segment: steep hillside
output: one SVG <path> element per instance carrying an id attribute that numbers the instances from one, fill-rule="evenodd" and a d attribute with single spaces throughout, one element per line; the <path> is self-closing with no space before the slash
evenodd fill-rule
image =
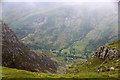
<path id="1" fill-rule="evenodd" d="M 99 73 L 113 77 L 117 76 L 116 77 L 120 76 L 119 75 L 120 63 L 120 55 L 119 50 L 120 52 L 118 45 L 120 44 L 120 40 L 116 41 L 107 45 L 101 47 L 93 54 L 92 58 L 91 58 L 86 61 L 74 64 L 71 66 L 69 68 L 66 72 L 69 73 L 74 74 L 78 73 L 77 74 L 81 73 L 90 72 L 88 73 L 93 72 Z"/>
<path id="2" fill-rule="evenodd" d="M 1 27 L 2 25 L 2 66 L 13 68 L 15 68 L 25 70 L 36 72 L 52 73 L 56 73 L 57 69 L 57 62 L 56 62 L 52 60 L 48 57 L 45 55 L 41 54 L 37 54 L 29 48 L 23 44 L 23 43 L 19 41 L 14 32 L 10 29 L 9 28 L 5 23 L 1 22 L 0 23 Z"/>

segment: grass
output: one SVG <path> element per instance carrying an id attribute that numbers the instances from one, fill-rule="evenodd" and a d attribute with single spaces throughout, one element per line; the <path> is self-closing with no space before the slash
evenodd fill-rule
<path id="1" fill-rule="evenodd" d="M 111 77 L 117 77 L 117 74 L 114 74 L 114 75 L 111 73 L 110 72 L 108 76 L 106 73 L 89 72 L 84 72 L 77 74 L 55 74 L 45 73 L 31 72 L 23 70 L 14 69 L 12 68 L 2 67 L 2 78 L 60 78 L 58 79 L 63 78 L 67 78 L 65 79 L 72 78 L 111 78 L 109 77 L 113 78 Z"/>
<path id="2" fill-rule="evenodd" d="M 116 41 L 111 43 L 107 45 L 107 46 L 116 50 L 120 49 L 119 48 L 120 42 L 120 40 L 118 40 Z"/>
<path id="3" fill-rule="evenodd" d="M 84 63 L 80 63 L 74 64 L 67 70 L 67 73 L 72 74 L 78 74 L 75 76 L 78 77 L 77 75 L 79 75 L 79 77 L 91 78 L 118 78 L 119 70 L 120 69 L 116 68 L 115 71 L 107 71 L 98 73 L 97 70 L 99 69 L 97 69 L 103 61 L 103 60 L 94 59 L 90 59 L 87 61 L 92 63 L 88 65 Z M 112 63 L 113 61 L 111 61 L 109 62 L 108 62 L 102 65 L 104 67 L 105 66 L 114 67 L 118 65 L 119 63 L 118 62 L 114 63 L 116 64 Z M 112 64 L 111 66 L 111 62 Z M 78 71 L 79 70 L 81 71 Z"/>
<path id="4" fill-rule="evenodd" d="M 12 68 L 2 67 L 2 77 L 7 78 L 64 78 L 62 77 L 67 78 L 71 78 L 72 77 L 71 74 L 55 74 L 45 73 L 31 72 L 23 70 L 14 69 Z"/>

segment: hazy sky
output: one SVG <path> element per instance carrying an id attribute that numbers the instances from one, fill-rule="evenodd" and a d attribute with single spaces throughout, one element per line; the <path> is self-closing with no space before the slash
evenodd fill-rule
<path id="1" fill-rule="evenodd" d="M 2 2 L 118 2 L 120 0 L 2 0 Z"/>

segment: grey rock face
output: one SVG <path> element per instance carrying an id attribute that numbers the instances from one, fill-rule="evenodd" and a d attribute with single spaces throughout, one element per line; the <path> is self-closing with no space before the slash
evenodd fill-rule
<path id="1" fill-rule="evenodd" d="M 106 58 L 110 59 L 113 59 L 118 58 L 120 54 L 119 54 L 118 50 L 115 50 L 107 46 L 103 46 L 101 47 L 94 53 L 93 58 L 108 59 Z"/>

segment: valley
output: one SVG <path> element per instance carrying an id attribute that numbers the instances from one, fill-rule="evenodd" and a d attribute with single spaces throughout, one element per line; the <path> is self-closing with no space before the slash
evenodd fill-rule
<path id="1" fill-rule="evenodd" d="M 49 4 L 49 5 L 44 7 L 42 4 L 42 6 L 44 10 L 40 10 L 35 7 L 32 10 L 36 12 L 31 12 L 27 15 L 25 15 L 22 17 L 20 17 L 16 20 L 9 23 L 10 27 L 14 30 L 18 37 L 23 43 L 30 47 L 34 50 L 40 51 L 41 50 L 46 50 L 54 52 L 55 57 L 58 56 L 61 60 L 60 56 L 62 56 L 63 59 L 62 60 L 69 63 L 73 62 L 73 64 L 76 60 L 74 59 L 78 59 L 83 58 L 85 59 L 91 56 L 96 49 L 101 46 L 106 44 L 107 43 L 117 40 L 118 36 L 117 25 L 117 9 L 115 5 L 107 4 L 99 5 L 101 4 L 95 4 L 89 3 L 85 5 L 69 5 L 53 3 L 42 3 L 45 4 Z M 26 9 L 27 4 L 23 3 L 19 3 L 18 5 L 23 5 L 23 8 L 25 5 Z M 10 3 L 6 3 L 6 4 L 10 6 Z M 37 6 L 39 3 L 35 4 L 33 4 Z M 5 20 L 9 22 L 9 19 Z M 102 7 L 106 6 L 105 7 L 105 8 Z M 98 5 L 97 7 L 95 6 Z M 15 11 L 17 8 L 16 6 L 16 8 Z M 28 12 L 30 11 L 29 9 Z M 110 13 L 109 11 L 110 9 Z"/>
<path id="2" fill-rule="evenodd" d="M 3 72 L 2 74 L 3 80 L 7 78 L 11 78 L 12 79 L 8 79 L 8 80 L 12 80 L 13 77 L 14 79 L 17 78 L 34 78 L 32 79 L 37 78 L 51 80 L 54 78 L 54 79 L 57 78 L 57 80 L 67 79 L 71 80 L 75 79 L 84 78 L 110 78 L 114 80 L 119 77 L 119 72 L 120 64 L 119 66 L 120 62 L 120 57 L 119 59 L 120 54 L 116 55 L 112 58 L 111 59 L 107 59 L 109 58 L 107 57 L 103 59 L 100 59 L 100 57 L 96 58 L 98 57 L 95 57 L 95 53 L 92 58 L 88 59 L 86 63 L 85 61 L 83 62 L 76 63 L 71 66 L 67 69 L 65 74 L 52 74 L 44 73 L 32 72 L 21 70 L 11 68 L 3 67 L 2 68 Z M 118 50 L 118 46 L 116 45 L 120 44 L 120 40 L 118 41 L 117 41 L 107 45 L 111 49 L 116 50 L 114 51 Z M 110 67 L 112 67 L 115 69 L 113 70 L 109 70 Z M 115 53 L 111 53 L 113 54 L 109 56 L 110 57 Z M 98 72 L 98 70 L 99 69 L 102 71 Z M 98 51 L 100 50 L 99 48 Z M 111 64 L 112 62 L 112 66 Z M 116 56 L 116 59 L 115 57 Z"/>
<path id="3" fill-rule="evenodd" d="M 119 76 L 120 61 L 119 46 L 120 42 L 118 30 L 118 7 L 116 3 L 100 3 L 102 4 L 96 3 L 85 3 L 87 4 L 82 3 L 76 4 L 77 3 L 70 4 L 72 3 L 66 3 L 62 2 L 61 4 L 56 2 L 40 2 L 36 3 L 32 2 L 29 3 L 25 2 L 17 2 L 13 3 L 11 2 L 3 3 L 3 20 L 0 21 L 0 25 L 2 26 L 2 65 L 1 67 L 3 71 L 2 76 L 3 80 L 7 78 L 42 78 L 47 79 L 58 78 L 58 80 L 62 78 L 68 78 L 71 80 L 74 78 L 76 79 L 83 78 L 118 78 Z"/>

